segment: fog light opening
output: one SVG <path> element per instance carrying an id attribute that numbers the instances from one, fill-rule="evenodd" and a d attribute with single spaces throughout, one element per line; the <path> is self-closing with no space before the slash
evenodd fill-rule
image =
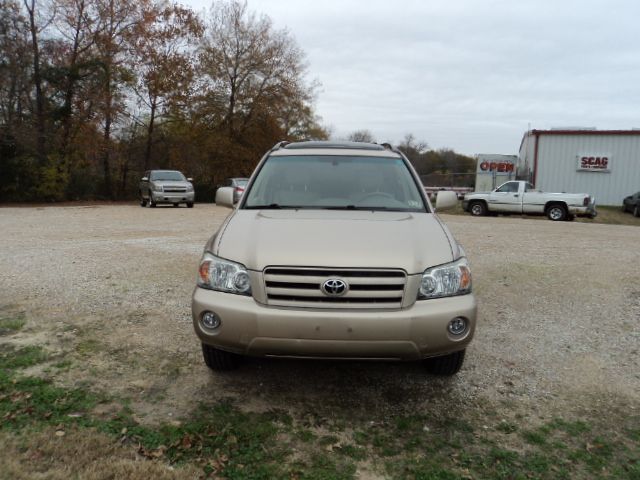
<path id="1" fill-rule="evenodd" d="M 221 318 L 214 313 L 209 311 L 202 313 L 201 319 L 201 323 L 203 327 L 209 330 L 214 330 L 220 327 L 221 323 Z"/>
<path id="2" fill-rule="evenodd" d="M 456 317 L 450 321 L 447 328 L 450 334 L 457 336 L 464 334 L 467 330 L 468 322 L 466 318 L 462 317 Z"/>

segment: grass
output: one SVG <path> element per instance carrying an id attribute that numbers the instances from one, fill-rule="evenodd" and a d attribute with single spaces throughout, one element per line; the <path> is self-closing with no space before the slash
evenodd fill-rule
<path id="1" fill-rule="evenodd" d="M 623 213 L 620 206 L 597 206 L 598 215 L 594 220 L 584 219 L 577 219 L 582 222 L 590 222 L 606 224 L 625 225 L 631 225 L 640 226 L 640 218 L 634 216 L 630 213 Z"/>
<path id="2" fill-rule="evenodd" d="M 186 465 L 197 466 L 203 477 L 237 479 L 355 479 L 360 462 L 374 466 L 386 478 L 435 480 L 492 479 L 621 479 L 640 480 L 640 416 L 611 408 L 607 415 L 595 415 L 590 419 L 553 418 L 538 426 L 527 425 L 525 418 L 510 421 L 498 420 L 495 412 L 475 412 L 481 419 L 466 418 L 438 412 L 423 414 L 389 416 L 384 421 L 371 423 L 338 418 L 327 426 L 332 433 L 325 435 L 314 434 L 311 426 L 278 409 L 262 413 L 242 412 L 231 402 L 198 405 L 184 422 L 150 426 L 137 424 L 126 400 L 83 388 L 62 388 L 44 379 L 24 376 L 22 369 L 52 360 L 40 347 L 13 348 L 5 345 L 0 352 L 0 433 L 9 433 L 28 446 L 36 431 L 95 431 L 111 437 L 113 443 L 128 446 L 142 460 L 176 466 Z M 105 417 L 92 413 L 102 403 L 119 405 L 115 412 Z"/>
<path id="3" fill-rule="evenodd" d="M 0 336 L 7 335 L 14 333 L 22 329 L 26 323 L 26 318 L 24 314 L 20 313 L 8 317 L 4 316 L 0 316 Z"/>

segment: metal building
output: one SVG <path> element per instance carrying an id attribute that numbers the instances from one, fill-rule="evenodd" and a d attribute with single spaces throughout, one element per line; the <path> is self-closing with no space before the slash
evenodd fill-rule
<path id="1" fill-rule="evenodd" d="M 525 133 L 521 142 L 517 172 L 518 178 L 530 180 L 538 189 L 551 192 L 586 193 L 594 195 L 598 205 L 621 205 L 623 198 L 640 190 L 640 130 L 553 129 L 549 130 L 534 130 Z"/>

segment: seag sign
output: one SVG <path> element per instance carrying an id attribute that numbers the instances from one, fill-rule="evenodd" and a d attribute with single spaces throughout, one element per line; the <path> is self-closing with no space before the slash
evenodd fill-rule
<path id="1" fill-rule="evenodd" d="M 611 165 L 612 163 L 610 155 L 601 155 L 586 154 L 582 155 L 578 155 L 577 160 L 577 171 L 599 172 L 603 172 L 607 173 L 611 171 Z"/>

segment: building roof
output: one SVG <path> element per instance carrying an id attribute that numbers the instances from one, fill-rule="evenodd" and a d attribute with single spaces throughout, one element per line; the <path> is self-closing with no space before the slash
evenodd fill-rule
<path id="1" fill-rule="evenodd" d="M 534 129 L 525 132 L 521 141 L 520 150 L 521 150 L 525 139 L 529 136 L 556 135 L 594 136 L 604 136 L 606 135 L 621 136 L 629 135 L 636 136 L 640 135 L 640 129 L 616 130 L 579 129 L 560 129 L 542 130 Z"/>

